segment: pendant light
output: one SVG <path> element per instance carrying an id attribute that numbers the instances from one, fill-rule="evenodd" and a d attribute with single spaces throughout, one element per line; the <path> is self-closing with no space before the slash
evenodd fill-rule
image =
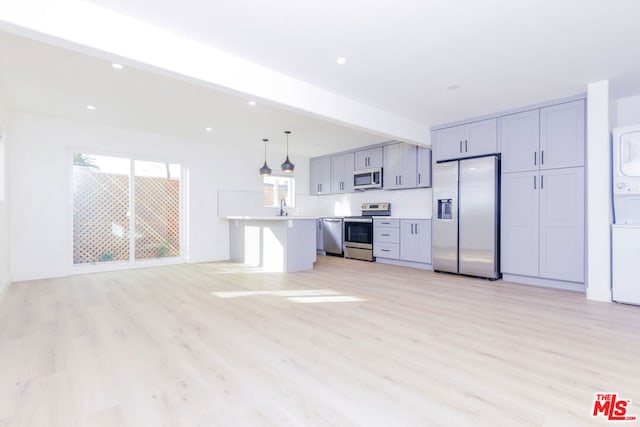
<path id="1" fill-rule="evenodd" d="M 267 138 L 261 140 L 264 142 L 265 159 L 264 164 L 260 169 L 259 171 L 262 176 L 266 176 L 271 175 L 272 171 L 272 169 L 268 167 L 266 160 L 266 147 L 268 140 Z"/>
<path id="2" fill-rule="evenodd" d="M 286 135 L 287 143 L 287 156 L 285 161 L 281 166 L 282 171 L 288 173 L 292 173 L 294 170 L 294 164 L 290 161 L 288 156 L 289 142 L 289 135 L 292 131 L 283 131 Z"/>

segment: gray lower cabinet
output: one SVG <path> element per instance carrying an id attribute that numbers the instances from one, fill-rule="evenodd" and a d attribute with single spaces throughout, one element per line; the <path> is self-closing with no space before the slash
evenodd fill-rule
<path id="1" fill-rule="evenodd" d="M 331 157 L 325 157 L 323 158 L 315 158 L 310 160 L 310 194 L 314 195 L 325 194 L 329 194 L 331 191 Z"/>
<path id="2" fill-rule="evenodd" d="M 317 219 L 316 230 L 316 250 L 319 252 L 323 252 L 324 250 L 323 226 L 323 221 L 322 217 Z"/>
<path id="3" fill-rule="evenodd" d="M 584 281 L 584 218 L 585 214 L 584 195 L 584 167 L 509 173 L 502 175 L 501 232 L 501 273 L 580 283 Z"/>
<path id="4" fill-rule="evenodd" d="M 353 182 L 354 160 L 354 153 L 348 153 L 340 155 L 331 156 L 331 193 L 346 193 L 353 192 Z"/>
<path id="5" fill-rule="evenodd" d="M 432 262 L 431 251 L 431 221 L 427 220 L 405 219 L 400 220 L 400 260 L 430 264 Z"/>
<path id="6" fill-rule="evenodd" d="M 386 219 L 374 218 L 374 232 L 373 245 L 374 257 L 375 257 L 399 260 L 400 252 L 400 219 Z"/>
<path id="7" fill-rule="evenodd" d="M 374 257 L 380 258 L 426 264 L 432 263 L 431 250 L 431 221 L 424 219 L 374 219 Z"/>

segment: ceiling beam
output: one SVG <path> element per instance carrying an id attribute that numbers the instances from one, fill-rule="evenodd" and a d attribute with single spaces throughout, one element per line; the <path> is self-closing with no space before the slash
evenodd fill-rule
<path id="1" fill-rule="evenodd" d="M 0 0 L 0 28 L 64 47 L 80 50 L 85 53 L 122 60 L 151 71 L 164 73 L 203 84 L 219 90 L 224 90 L 274 105 L 303 112 L 310 115 L 394 139 L 422 144 L 429 144 L 429 127 L 389 112 L 381 110 L 237 57 L 210 46 L 84 1 L 76 0 Z"/>

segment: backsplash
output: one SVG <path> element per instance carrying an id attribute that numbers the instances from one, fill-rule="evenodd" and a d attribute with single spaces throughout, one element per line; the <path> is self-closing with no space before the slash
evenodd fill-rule
<path id="1" fill-rule="evenodd" d="M 432 218 L 432 188 L 419 188 L 393 191 L 375 190 L 351 193 L 315 196 L 309 195 L 297 195 L 296 210 L 300 209 L 298 215 L 323 217 L 328 216 L 356 216 L 361 214 L 361 203 L 391 202 L 391 216 L 411 218 Z"/>
<path id="2" fill-rule="evenodd" d="M 296 208 L 289 207 L 284 209 L 289 215 L 322 217 L 337 216 L 356 216 L 361 214 L 361 203 L 391 202 L 392 215 L 396 217 L 415 218 L 432 218 L 432 190 L 428 188 L 419 188 L 393 191 L 377 190 L 351 193 L 315 196 L 306 194 L 296 194 Z M 279 208 L 263 207 L 263 193 L 258 191 L 231 191 L 219 190 L 218 195 L 218 217 L 237 216 L 266 216 L 277 215 Z"/>

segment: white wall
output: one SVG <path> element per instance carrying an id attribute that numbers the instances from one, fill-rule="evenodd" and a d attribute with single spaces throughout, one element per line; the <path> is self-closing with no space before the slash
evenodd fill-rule
<path id="1" fill-rule="evenodd" d="M 217 193 L 219 189 L 261 191 L 263 181 L 257 171 L 264 159 L 261 145 L 254 152 L 238 151 L 233 148 L 233 141 L 189 140 L 182 138 L 114 128 L 20 113 L 11 113 L 9 117 L 12 131 L 8 157 L 11 164 L 9 179 L 11 199 L 10 211 L 11 229 L 11 270 L 13 281 L 63 276 L 71 271 L 71 168 L 70 150 L 76 149 L 97 154 L 129 155 L 148 160 L 179 162 L 188 169 L 190 198 L 188 213 L 190 250 L 189 263 L 228 259 L 228 223 L 217 217 Z"/>
<path id="2" fill-rule="evenodd" d="M 2 135 L 0 135 L 0 300 L 11 279 L 10 272 L 9 219 L 9 207 L 7 187 L 8 173 L 7 151 L 9 134 L 8 129 L 8 113 L 4 99 L 3 94 L 0 92 L 0 127 L 2 130 Z"/>
<path id="3" fill-rule="evenodd" d="M 614 127 L 622 127 L 640 124 L 640 94 L 635 96 L 631 96 L 618 99 L 615 103 L 615 109 L 616 111 Z"/>
<path id="4" fill-rule="evenodd" d="M 587 253 L 586 260 L 587 277 L 586 282 L 586 294 L 589 299 L 601 301 L 611 301 L 611 245 L 610 228 L 612 221 L 611 207 L 612 193 L 611 189 L 610 110 L 611 101 L 608 81 L 601 81 L 588 84 L 587 111 L 587 134 L 586 201 L 587 207 L 586 230 Z"/>

